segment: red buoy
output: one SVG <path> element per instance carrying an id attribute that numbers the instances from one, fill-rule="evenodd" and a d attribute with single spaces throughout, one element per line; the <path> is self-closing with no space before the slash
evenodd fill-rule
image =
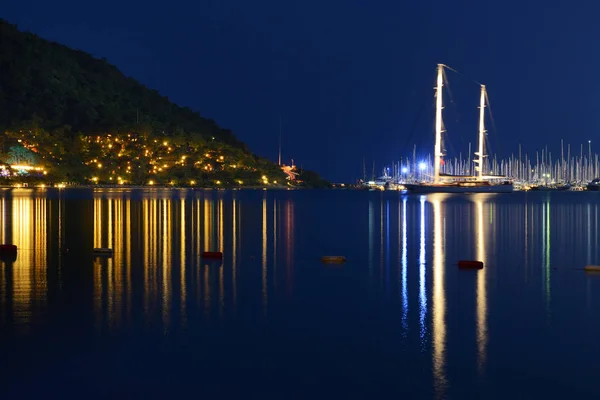
<path id="1" fill-rule="evenodd" d="M 17 247 L 16 245 L 8 244 L 1 244 L 0 247 L 0 253 L 16 253 L 17 251 Z"/>
<path id="2" fill-rule="evenodd" d="M 462 269 L 483 269 L 484 265 L 483 266 L 483 262 L 479 261 L 471 260 L 462 260 L 458 261 L 458 267 Z"/>
<path id="3" fill-rule="evenodd" d="M 0 259 L 4 261 L 10 262 L 14 262 L 16 260 L 17 254 L 17 247 L 16 245 L 8 244 L 1 244 L 0 247 Z"/>
<path id="4" fill-rule="evenodd" d="M 203 258 L 222 259 L 223 257 L 223 253 L 221 252 L 211 252 L 205 251 L 207 252 L 202 252 L 201 255 Z"/>

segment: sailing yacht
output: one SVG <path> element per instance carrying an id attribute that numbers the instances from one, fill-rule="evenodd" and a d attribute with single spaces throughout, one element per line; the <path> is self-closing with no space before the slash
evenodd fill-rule
<path id="1" fill-rule="evenodd" d="M 442 100 L 443 70 L 445 66 L 438 63 L 437 74 L 436 101 L 436 132 L 434 152 L 434 169 L 433 182 L 427 182 L 405 185 L 408 192 L 417 193 L 508 193 L 513 191 L 513 183 L 503 176 L 489 175 L 484 175 L 483 169 L 485 156 L 484 152 L 485 128 L 484 122 L 486 91 L 485 85 L 481 85 L 478 151 L 474 153 L 477 157 L 474 161 L 477 165 L 475 167 L 477 174 L 473 176 L 453 175 L 444 174 L 440 172 L 440 166 L 443 154 L 441 150 L 442 118 Z"/>

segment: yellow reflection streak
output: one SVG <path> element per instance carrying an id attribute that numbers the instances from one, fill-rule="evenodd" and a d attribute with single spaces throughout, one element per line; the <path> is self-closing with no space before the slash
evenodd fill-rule
<path id="1" fill-rule="evenodd" d="M 223 253 L 224 247 L 224 215 L 223 200 L 221 197 L 219 200 L 218 219 L 219 251 Z M 223 279 L 224 269 L 222 262 L 219 268 L 219 314 L 220 318 L 222 318 L 224 306 L 224 283 Z"/>
<path id="2" fill-rule="evenodd" d="M 204 199 L 204 204 L 204 251 L 213 251 L 210 240 L 212 237 L 210 230 L 210 228 L 212 225 L 212 203 L 208 199 Z"/>
<path id="3" fill-rule="evenodd" d="M 171 292 L 171 278 L 169 265 L 170 251 L 169 247 L 172 242 L 170 235 L 171 235 L 171 205 L 170 200 L 163 199 L 162 204 L 163 204 L 162 211 L 163 215 L 162 216 L 162 239 L 163 237 L 162 246 L 162 282 L 163 286 L 162 301 L 163 302 L 162 309 L 163 325 L 164 329 L 168 329 L 170 322 Z"/>
<path id="4" fill-rule="evenodd" d="M 277 267 L 277 212 L 278 208 L 276 198 L 273 201 L 273 281 L 273 289 L 277 289 L 277 279 L 276 275 Z"/>
<path id="5" fill-rule="evenodd" d="M 5 202 L 6 202 L 4 198 L 0 198 L 0 216 L 2 224 L 2 229 L 0 229 L 0 239 L 1 243 L 6 243 L 6 231 L 8 228 L 8 224 L 6 220 L 5 219 L 6 215 L 6 211 L 5 209 L 6 205 Z"/>
<path id="6" fill-rule="evenodd" d="M 0 316 L 2 317 L 2 321 L 4 324 L 7 320 L 8 315 L 7 304 L 10 294 L 8 290 L 7 277 L 8 279 L 6 272 L 7 264 L 3 262 L 0 262 Z M 0 197 L 0 223 L 2 224 L 2 228 L 0 230 L 0 243 L 6 243 L 6 236 L 5 231 L 7 228 L 8 224 L 5 218 L 5 199 Z"/>
<path id="7" fill-rule="evenodd" d="M 102 270 L 102 266 L 99 259 L 95 259 L 93 266 L 93 277 L 94 294 L 93 305 L 95 320 L 95 326 L 98 331 L 101 330 L 103 311 L 102 303 L 103 293 Z M 102 202 L 99 198 L 94 200 L 94 246 L 95 248 L 102 247 L 102 234 L 101 230 L 102 222 Z"/>
<path id="8" fill-rule="evenodd" d="M 187 322 L 186 309 L 187 294 L 186 287 L 186 236 L 185 209 L 185 199 L 182 198 L 180 202 L 181 211 L 180 228 L 180 287 L 181 292 L 180 296 L 180 312 L 181 324 L 184 328 Z"/>
<path id="9" fill-rule="evenodd" d="M 113 319 L 114 311 L 114 281 L 113 277 L 114 261 L 114 256 L 107 260 L 107 300 L 106 298 L 107 306 L 107 314 L 108 324 L 109 328 L 113 328 L 114 318 Z M 112 206 L 113 200 L 108 200 L 107 223 L 107 235 L 108 239 L 107 243 L 107 247 L 114 249 L 113 236 L 112 237 L 113 229 L 113 210 Z"/>
<path id="10" fill-rule="evenodd" d="M 98 198 L 93 201 L 94 208 L 93 217 L 94 224 L 93 228 L 94 236 L 93 241 L 95 247 L 107 247 L 114 250 L 114 257 L 103 260 L 95 259 L 93 266 L 94 306 L 97 329 L 101 329 L 105 319 L 109 330 L 119 328 L 123 319 L 123 312 L 127 312 L 126 317 L 130 318 L 131 291 L 128 285 L 131 279 L 129 266 L 131 261 L 131 257 L 129 249 L 131 240 L 130 223 L 129 202 L 119 198 L 115 199 L 104 199 Z M 127 271 L 125 275 L 123 268 Z"/>
<path id="11" fill-rule="evenodd" d="M 486 360 L 487 334 L 487 303 L 486 282 L 488 267 L 487 263 L 486 244 L 486 232 L 484 227 L 483 204 L 483 195 L 477 195 L 474 200 L 476 205 L 477 241 L 477 260 L 484 262 L 484 269 L 477 271 L 477 335 L 478 357 L 478 368 L 480 375 L 484 371 Z"/>
<path id="12" fill-rule="evenodd" d="M 8 315 L 8 311 L 7 307 L 8 297 L 10 294 L 7 289 L 8 289 L 7 280 L 7 274 L 5 273 L 6 269 L 6 263 L 0 261 L 0 313 L 1 321 L 4 325 L 7 321 Z M 2 219 L 1 223 L 4 223 L 3 217 Z"/>
<path id="13" fill-rule="evenodd" d="M 125 228 L 126 233 L 125 240 L 125 247 L 126 263 L 125 267 L 126 271 L 125 292 L 127 296 L 126 313 L 126 320 L 129 321 L 131 320 L 131 298 L 132 294 L 131 279 L 131 263 L 132 243 L 131 216 L 131 200 L 127 199 L 125 203 L 125 211 L 126 215 L 125 220 L 126 221 Z"/>
<path id="14" fill-rule="evenodd" d="M 94 248 L 98 248 L 103 247 L 102 244 L 102 200 L 99 198 L 94 199 Z"/>
<path id="15" fill-rule="evenodd" d="M 202 223 L 202 219 L 201 221 L 202 214 L 200 211 L 202 208 L 202 203 L 199 198 L 197 201 L 196 199 L 196 229 L 194 229 L 194 231 L 196 235 L 196 255 L 200 254 L 200 246 L 202 243 L 202 233 L 201 229 Z"/>
<path id="16" fill-rule="evenodd" d="M 46 205 L 48 201 L 44 198 L 36 199 L 33 217 L 36 225 L 33 241 L 35 247 L 33 251 L 34 275 L 33 296 L 40 305 L 45 305 L 47 298 L 47 293 L 48 289 L 47 284 L 47 241 L 48 237 L 47 226 L 48 226 Z"/>
<path id="17" fill-rule="evenodd" d="M 219 212 L 218 219 L 219 241 L 219 252 L 223 252 L 224 248 L 224 217 L 223 204 L 223 200 L 222 197 L 219 201 Z"/>
<path id="18" fill-rule="evenodd" d="M 195 215 L 196 225 L 192 224 L 192 232 L 195 238 L 195 252 L 193 252 L 195 261 L 193 265 L 195 276 L 195 289 L 196 303 L 199 310 L 201 308 L 202 296 L 201 277 L 202 279 L 202 267 L 201 260 L 198 258 L 201 253 L 201 247 L 202 239 L 201 241 L 202 223 L 201 219 L 202 213 L 202 203 L 201 199 L 196 199 L 195 205 L 192 210 Z"/>
<path id="19" fill-rule="evenodd" d="M 14 243 L 18 247 L 19 251 L 17 261 L 12 265 L 13 279 L 13 312 L 15 324 L 24 325 L 30 322 L 32 317 L 33 307 L 32 301 L 35 288 L 32 258 L 34 252 L 33 245 L 33 234 L 32 227 L 34 223 L 33 199 L 23 198 L 13 198 L 12 203 L 12 235 Z"/>
<path id="20" fill-rule="evenodd" d="M 419 267 L 419 294 L 420 316 L 420 336 L 422 340 L 425 340 L 426 327 L 425 323 L 426 317 L 427 303 L 425 283 L 426 274 L 425 271 L 426 254 L 425 228 L 425 202 L 426 196 L 420 196 L 420 244 Z"/>
<path id="21" fill-rule="evenodd" d="M 150 308 L 149 304 L 150 298 L 149 275 L 149 268 L 151 268 L 150 264 L 149 255 L 150 237 L 151 233 L 150 224 L 150 218 L 149 205 L 148 201 L 142 201 L 142 218 L 144 226 L 143 229 L 143 254 L 144 266 L 143 270 L 144 276 L 144 314 L 148 320 L 149 316 Z"/>
<path id="22" fill-rule="evenodd" d="M 8 297 L 10 294 L 8 291 L 7 278 L 7 274 L 5 273 L 7 266 L 5 262 L 0 262 L 0 314 L 3 324 L 7 319 L 8 312 L 7 307 Z M 0 197 L 0 223 L 2 224 L 2 228 L 0 228 L 0 243 L 6 243 L 5 238 L 6 237 L 5 232 L 7 228 L 8 224 L 5 218 L 5 199 Z"/>
<path id="23" fill-rule="evenodd" d="M 445 371 L 446 324 L 445 314 L 446 310 L 445 275 L 444 258 L 444 236 L 442 221 L 442 204 L 446 196 L 442 194 L 434 194 L 429 197 L 433 208 L 434 221 L 433 244 L 433 355 L 433 366 L 436 396 L 438 398 L 444 398 L 447 382 Z"/>
<path id="24" fill-rule="evenodd" d="M 262 227 L 262 287 L 263 307 L 263 311 L 266 316 L 267 310 L 268 295 L 267 290 L 267 205 L 266 194 L 263 200 Z"/>
<path id="25" fill-rule="evenodd" d="M 158 252 L 159 248 L 158 241 L 160 208 L 158 199 L 150 199 L 143 202 L 145 208 L 144 217 L 145 231 L 144 240 L 145 244 L 144 253 L 144 258 L 145 262 L 144 273 L 145 302 L 144 307 L 147 320 L 151 318 L 153 313 L 153 309 L 158 301 L 158 284 L 157 280 L 158 268 Z"/>

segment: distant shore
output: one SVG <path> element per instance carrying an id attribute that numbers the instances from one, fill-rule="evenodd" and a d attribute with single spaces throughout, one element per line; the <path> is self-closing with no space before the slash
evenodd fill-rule
<path id="1" fill-rule="evenodd" d="M 97 184 L 93 185 L 83 184 L 15 184 L 13 185 L 0 185 L 0 188 L 7 189 L 11 188 L 15 189 L 94 189 L 100 188 L 101 189 L 183 189 L 206 190 L 299 190 L 312 189 L 308 187 L 298 187 L 278 185 L 260 186 L 226 186 L 222 185 L 216 186 L 187 186 L 165 185 L 121 185 L 117 184 L 113 185 L 107 184 Z"/>

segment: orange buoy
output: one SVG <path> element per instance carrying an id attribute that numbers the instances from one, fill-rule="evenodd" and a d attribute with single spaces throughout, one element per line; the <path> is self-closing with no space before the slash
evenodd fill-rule
<path id="1" fill-rule="evenodd" d="M 201 253 L 201 256 L 205 258 L 220 259 L 224 258 L 223 257 L 223 253 L 221 252 L 212 252 L 206 251 Z"/>
<path id="2" fill-rule="evenodd" d="M 596 265 L 586 265 L 584 268 L 585 271 L 588 272 L 600 272 L 600 266 Z"/>
<path id="3" fill-rule="evenodd" d="M 461 269 L 483 269 L 484 265 L 483 266 L 483 262 L 474 260 L 461 260 L 459 261 L 458 262 L 458 267 Z"/>

